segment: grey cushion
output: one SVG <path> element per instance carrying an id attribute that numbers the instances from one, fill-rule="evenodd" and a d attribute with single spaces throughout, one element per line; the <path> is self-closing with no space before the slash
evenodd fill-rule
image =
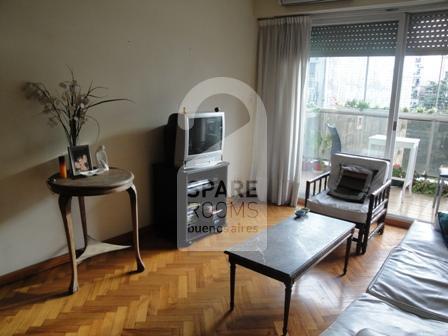
<path id="1" fill-rule="evenodd" d="M 415 221 L 400 244 L 402 248 L 433 258 L 448 262 L 448 248 L 444 244 L 440 231 L 436 231 L 431 224 L 417 221 Z"/>
<path id="2" fill-rule="evenodd" d="M 425 319 L 410 313 L 404 312 L 385 302 L 368 294 L 363 294 L 360 298 L 353 302 L 349 306 L 326 331 L 320 335 L 328 336 L 379 335 L 401 336 L 420 335 L 418 336 L 441 335 L 447 335 L 448 324 L 443 322 Z"/>
<path id="3" fill-rule="evenodd" d="M 331 158 L 331 172 L 329 178 L 329 189 L 334 190 L 337 186 L 338 179 L 340 175 L 340 169 L 342 164 L 347 165 L 355 165 L 363 167 L 377 172 L 376 173 L 373 178 L 369 192 L 370 193 L 376 190 L 382 186 L 387 181 L 389 177 L 388 173 L 389 171 L 390 163 L 385 160 L 368 157 L 359 156 L 346 154 L 342 153 L 334 153 Z"/>
<path id="4" fill-rule="evenodd" d="M 448 322 L 448 263 L 439 259 L 433 258 L 423 254 L 414 252 L 399 246 L 392 251 L 369 286 L 367 292 L 394 305 L 399 308 L 408 312 L 416 314 L 424 318 L 436 319 L 441 321 Z"/>
<path id="5" fill-rule="evenodd" d="M 328 189 L 310 198 L 307 203 L 307 207 L 313 212 L 319 213 L 327 216 L 341 219 L 352 222 L 359 223 L 364 223 L 367 219 L 368 205 L 369 200 L 367 199 L 362 203 L 348 202 L 328 195 Z"/>

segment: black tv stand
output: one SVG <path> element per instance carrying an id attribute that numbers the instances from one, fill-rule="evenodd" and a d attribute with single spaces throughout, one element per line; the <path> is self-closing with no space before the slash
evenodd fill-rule
<path id="1" fill-rule="evenodd" d="M 223 162 L 207 167 L 185 169 L 162 163 L 154 165 L 154 213 L 155 225 L 158 233 L 167 238 L 179 247 L 184 247 L 201 238 L 214 233 L 220 233 L 226 224 L 227 206 L 226 202 L 227 194 L 227 180 L 228 162 Z"/>

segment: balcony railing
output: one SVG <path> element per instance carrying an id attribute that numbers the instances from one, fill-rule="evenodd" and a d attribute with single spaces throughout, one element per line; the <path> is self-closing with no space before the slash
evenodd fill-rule
<path id="1" fill-rule="evenodd" d="M 328 123 L 335 125 L 341 139 L 342 151 L 357 154 L 368 155 L 368 147 L 369 137 L 379 134 L 386 135 L 389 111 L 380 109 L 369 109 L 361 111 L 354 109 L 321 109 L 307 112 L 307 122 L 304 153 L 305 162 L 310 161 L 326 161 L 330 157 L 331 139 L 327 127 Z M 417 156 L 415 171 L 418 175 L 430 176 L 434 177 L 438 175 L 438 169 L 441 165 L 448 164 L 448 115 L 438 114 L 410 113 L 400 113 L 397 131 L 397 136 L 420 139 Z M 409 153 L 405 150 L 395 154 L 394 163 L 400 164 L 404 169 L 408 164 Z M 385 154 L 380 150 L 372 154 L 381 157 Z"/>

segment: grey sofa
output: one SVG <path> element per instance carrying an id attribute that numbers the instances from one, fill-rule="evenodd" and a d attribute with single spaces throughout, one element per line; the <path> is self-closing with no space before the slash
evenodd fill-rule
<path id="1" fill-rule="evenodd" d="M 400 244 L 392 250 L 388 257 L 368 287 L 367 292 L 351 304 L 347 308 L 329 328 L 321 334 L 325 336 L 342 335 L 378 335 L 402 336 L 417 335 L 448 335 L 448 248 L 444 243 L 440 233 L 433 229 L 432 225 L 415 221 Z"/>

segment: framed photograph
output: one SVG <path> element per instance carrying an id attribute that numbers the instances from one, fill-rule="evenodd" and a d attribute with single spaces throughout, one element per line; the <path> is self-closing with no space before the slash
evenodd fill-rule
<path id="1" fill-rule="evenodd" d="M 68 151 L 70 162 L 70 168 L 72 176 L 84 175 L 90 171 L 94 170 L 90 154 L 89 145 L 83 145 L 79 146 L 68 147 Z"/>

